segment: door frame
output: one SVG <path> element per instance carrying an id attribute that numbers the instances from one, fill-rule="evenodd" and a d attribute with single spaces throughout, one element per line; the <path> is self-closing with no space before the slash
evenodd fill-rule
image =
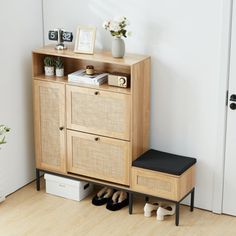
<path id="1" fill-rule="evenodd" d="M 217 142 L 217 146 L 215 154 L 215 160 L 214 171 L 213 184 L 212 207 L 212 212 L 222 214 L 223 200 L 224 178 L 225 156 L 226 139 L 227 117 L 227 113 L 226 98 L 229 85 L 229 81 L 230 57 L 231 45 L 232 23 L 233 7 L 233 3 L 236 4 L 236 0 L 222 0 L 222 4 L 223 10 L 222 15 L 221 38 L 221 52 L 219 73 L 220 77 L 219 82 L 219 88 L 218 95 L 219 93 L 218 102 L 218 121 Z"/>

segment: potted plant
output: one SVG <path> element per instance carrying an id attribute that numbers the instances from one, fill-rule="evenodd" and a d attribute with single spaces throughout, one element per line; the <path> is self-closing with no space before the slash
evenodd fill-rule
<path id="1" fill-rule="evenodd" d="M 125 38 L 130 35 L 130 32 L 127 33 L 127 29 L 126 28 L 129 23 L 126 17 L 122 16 L 113 20 L 108 20 L 103 23 L 103 28 L 106 30 L 110 31 L 111 35 L 113 36 L 112 45 L 112 56 L 116 58 L 121 58 L 124 56 L 125 52 L 125 44 L 123 39 L 121 38 L 123 37 Z"/>
<path id="2" fill-rule="evenodd" d="M 0 145 L 5 144 L 6 142 L 5 138 L 5 134 L 10 131 L 10 129 L 4 125 L 0 125 Z M 0 202 L 4 201 L 5 199 L 5 197 L 2 191 L 0 189 Z"/>
<path id="3" fill-rule="evenodd" d="M 9 128 L 4 125 L 0 125 L 0 145 L 7 143 L 6 142 L 5 138 L 5 134 L 10 131 L 10 128 Z"/>
<path id="4" fill-rule="evenodd" d="M 54 58 L 49 56 L 48 56 L 44 58 L 44 63 L 45 75 L 48 76 L 54 76 L 54 63 L 55 65 L 54 60 Z"/>
<path id="5" fill-rule="evenodd" d="M 64 75 L 64 65 L 63 61 L 61 57 L 57 57 L 55 61 L 56 72 L 56 76 L 59 77 L 63 77 Z"/>

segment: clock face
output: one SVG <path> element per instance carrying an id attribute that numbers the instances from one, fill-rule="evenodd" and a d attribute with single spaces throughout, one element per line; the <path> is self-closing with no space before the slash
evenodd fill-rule
<path id="1" fill-rule="evenodd" d="M 62 40 L 65 42 L 72 42 L 73 38 L 73 36 L 72 32 L 62 32 Z"/>
<path id="2" fill-rule="evenodd" d="M 64 31 L 60 30 L 62 31 L 59 31 L 60 32 L 60 36 L 59 37 L 60 37 L 62 42 L 72 42 L 73 38 L 73 36 L 72 32 L 68 32 Z M 58 40 L 58 32 L 57 30 L 50 30 L 48 34 L 49 40 L 59 41 Z"/>
<path id="3" fill-rule="evenodd" d="M 58 39 L 58 31 L 56 31 L 50 30 L 48 35 L 49 39 L 49 40 L 53 40 L 57 41 Z"/>

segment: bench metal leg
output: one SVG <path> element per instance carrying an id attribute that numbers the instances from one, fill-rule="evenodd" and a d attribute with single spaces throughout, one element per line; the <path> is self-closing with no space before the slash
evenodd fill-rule
<path id="1" fill-rule="evenodd" d="M 175 221 L 175 225 L 178 226 L 179 224 L 179 210 L 180 204 L 178 201 L 176 204 L 176 210 Z"/>
<path id="2" fill-rule="evenodd" d="M 40 170 L 38 169 L 36 169 L 36 187 L 37 191 L 40 191 Z"/>
<path id="3" fill-rule="evenodd" d="M 191 193 L 191 200 L 190 207 L 190 211 L 193 211 L 194 209 L 194 197 L 195 189 L 194 187 Z"/>
<path id="4" fill-rule="evenodd" d="M 129 214 L 132 214 L 133 204 L 133 193 L 129 192 Z"/>

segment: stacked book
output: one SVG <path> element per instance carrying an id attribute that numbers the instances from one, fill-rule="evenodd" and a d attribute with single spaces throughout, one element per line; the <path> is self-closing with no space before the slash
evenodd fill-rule
<path id="1" fill-rule="evenodd" d="M 90 84 L 95 85 L 99 85 L 104 83 L 107 82 L 108 74 L 109 73 L 96 73 L 92 75 L 88 75 L 84 69 L 80 69 L 82 70 L 79 70 L 70 74 L 68 74 L 68 80 L 69 82 L 82 83 Z"/>

